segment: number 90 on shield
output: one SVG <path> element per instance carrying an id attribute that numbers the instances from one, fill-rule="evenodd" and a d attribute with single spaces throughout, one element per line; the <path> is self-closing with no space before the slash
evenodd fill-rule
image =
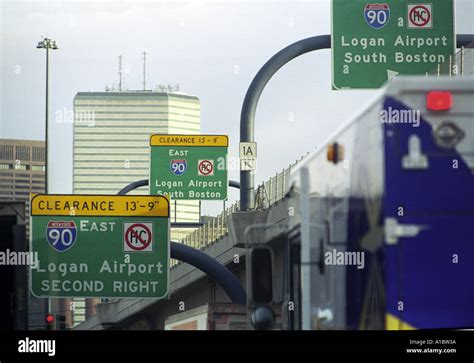
<path id="1" fill-rule="evenodd" d="M 46 237 L 49 244 L 53 249 L 59 252 L 63 252 L 71 248 L 75 242 L 77 237 L 77 227 L 73 221 L 49 221 L 47 226 L 46 233 Z"/>
<path id="2" fill-rule="evenodd" d="M 170 160 L 170 170 L 173 174 L 178 176 L 183 174 L 186 172 L 187 168 L 187 161 L 184 159 L 174 159 Z"/>
<path id="3" fill-rule="evenodd" d="M 375 29 L 380 29 L 384 27 L 388 22 L 390 18 L 390 9 L 389 5 L 385 3 L 386 4 L 366 4 L 364 11 L 364 16 L 366 21 L 368 25 Z"/>

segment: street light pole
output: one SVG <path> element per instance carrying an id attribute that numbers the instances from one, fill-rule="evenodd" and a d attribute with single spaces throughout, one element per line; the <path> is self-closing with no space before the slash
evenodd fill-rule
<path id="1" fill-rule="evenodd" d="M 45 116 L 45 193 L 48 194 L 49 190 L 49 179 L 48 175 L 49 163 L 49 145 L 48 141 L 49 125 L 49 49 L 55 50 L 59 49 L 55 41 L 49 38 L 45 38 L 39 42 L 37 46 L 38 49 L 46 49 L 46 77 Z"/>
<path id="2" fill-rule="evenodd" d="M 48 194 L 49 190 L 49 183 L 48 172 L 49 162 L 48 157 L 49 145 L 48 141 L 49 121 L 49 57 L 49 49 L 58 50 L 57 42 L 48 38 L 44 38 L 38 43 L 36 48 L 46 50 L 46 78 L 45 115 L 45 194 Z M 47 302 L 45 305 L 46 314 L 51 314 L 51 300 L 47 298 Z"/>

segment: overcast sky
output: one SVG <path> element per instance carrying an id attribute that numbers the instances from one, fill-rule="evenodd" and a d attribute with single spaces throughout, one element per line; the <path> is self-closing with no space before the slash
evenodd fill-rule
<path id="1" fill-rule="evenodd" d="M 74 94 L 81 91 L 103 91 L 105 86 L 117 83 L 117 56 L 123 54 L 124 88 L 141 89 L 142 75 L 142 51 L 147 51 L 147 88 L 153 88 L 158 84 L 179 83 L 182 91 L 198 96 L 201 101 L 202 133 L 227 134 L 231 137 L 230 156 L 237 156 L 238 151 L 240 110 L 245 93 L 254 75 L 271 56 L 287 45 L 306 37 L 330 33 L 330 0 L 296 1 L 121 1 L 42 1 L 26 2 L 1 0 L 1 91 L 0 138 L 44 139 L 44 118 L 45 54 L 34 47 L 43 35 L 58 40 L 60 50 L 51 53 L 50 106 L 51 146 L 53 153 L 51 192 L 68 193 L 72 191 L 72 124 L 54 122 L 57 111 L 71 112 Z M 258 143 L 258 158 L 257 183 L 265 180 L 314 148 L 367 102 L 374 91 L 331 91 L 330 50 L 325 50 L 302 56 L 283 68 L 269 83 L 261 98 L 256 117 L 256 139 Z M 474 33 L 474 0 L 457 0 L 457 33 Z M 230 171 L 230 179 L 239 180 L 239 171 Z M 204 211 L 213 212 L 217 206 L 214 201 Z M 231 201 L 238 197 L 237 191 L 231 191 Z"/>

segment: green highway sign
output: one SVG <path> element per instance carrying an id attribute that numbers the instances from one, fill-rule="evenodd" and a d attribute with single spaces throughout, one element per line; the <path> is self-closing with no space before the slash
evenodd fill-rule
<path id="1" fill-rule="evenodd" d="M 150 194 L 155 195 L 165 195 L 174 200 L 223 200 L 227 199 L 228 178 L 227 167 L 228 137 L 224 135 L 159 135 L 151 135 L 150 144 L 151 148 L 150 167 Z"/>
<path id="2" fill-rule="evenodd" d="M 30 286 L 33 295 L 39 297 L 158 298 L 168 298 L 169 240 L 169 200 L 162 196 L 113 196 L 83 195 L 35 195 L 31 200 L 30 250 L 37 255 L 38 264 L 31 267 Z"/>
<path id="3" fill-rule="evenodd" d="M 356 0 L 332 0 L 332 89 L 378 88 L 398 74 L 424 74 L 436 68 L 438 64 L 448 62 L 455 51 L 454 0 L 430 0 L 426 1 L 404 0 L 384 0 L 378 1 Z"/>

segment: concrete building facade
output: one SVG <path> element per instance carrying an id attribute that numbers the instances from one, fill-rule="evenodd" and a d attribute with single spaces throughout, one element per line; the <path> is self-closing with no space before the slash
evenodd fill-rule
<path id="1" fill-rule="evenodd" d="M 26 201 L 26 212 L 29 216 L 29 197 L 30 193 L 40 193 L 44 192 L 45 184 L 45 145 L 43 141 L 22 140 L 8 139 L 0 139 L 0 200 L 5 201 Z"/>

